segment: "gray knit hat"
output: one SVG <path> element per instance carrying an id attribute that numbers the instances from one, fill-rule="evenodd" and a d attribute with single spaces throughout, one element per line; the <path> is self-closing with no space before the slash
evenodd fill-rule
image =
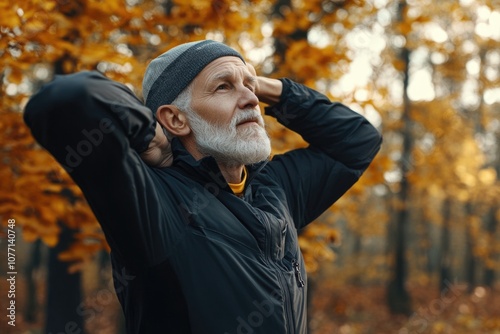
<path id="1" fill-rule="evenodd" d="M 226 56 L 237 56 L 245 62 L 242 56 L 235 50 L 222 43 L 210 40 L 199 41 L 182 44 L 171 49 L 151 61 L 146 70 L 143 81 L 143 95 L 146 105 L 155 113 L 160 105 L 170 104 L 193 80 L 208 64 L 218 58 Z"/>

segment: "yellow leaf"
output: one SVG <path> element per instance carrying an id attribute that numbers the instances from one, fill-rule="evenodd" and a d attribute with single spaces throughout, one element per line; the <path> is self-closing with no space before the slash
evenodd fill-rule
<path id="1" fill-rule="evenodd" d="M 23 74 L 20 70 L 16 68 L 12 68 L 12 70 L 9 75 L 8 78 L 8 80 L 12 83 L 16 84 L 20 84 L 23 78 Z"/>
<path id="2" fill-rule="evenodd" d="M 38 236 L 34 229 L 33 229 L 28 226 L 24 226 L 23 228 L 22 235 L 24 240 L 28 242 L 32 242 L 38 239 Z"/>
<path id="3" fill-rule="evenodd" d="M 47 246 L 52 247 L 56 246 L 58 242 L 58 235 L 54 234 L 49 234 L 41 236 L 41 239 Z"/>
<path id="4" fill-rule="evenodd" d="M 493 186 L 497 178 L 496 171 L 494 168 L 487 168 L 479 171 L 478 176 L 479 181 L 483 184 L 487 186 Z"/>
<path id="5" fill-rule="evenodd" d="M 11 28 L 19 27 L 21 23 L 20 20 L 19 16 L 14 13 L 2 13 L 2 15 L 0 15 L 0 26 L 4 27 Z"/>

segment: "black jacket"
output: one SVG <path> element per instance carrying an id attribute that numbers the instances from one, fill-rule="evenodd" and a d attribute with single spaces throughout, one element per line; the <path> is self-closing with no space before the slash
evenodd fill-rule
<path id="1" fill-rule="evenodd" d="M 154 135 L 154 119 L 152 114 L 125 86 L 109 80 L 95 72 L 83 72 L 78 74 L 58 77 L 33 96 L 26 108 L 25 119 L 36 139 L 67 169 L 74 180 L 81 188 L 101 225 L 112 251 L 112 260 L 115 276 L 115 288 L 125 314 L 128 333 L 187 333 L 210 334 L 263 333 L 268 334 L 291 333 L 306 333 L 306 274 L 296 232 L 318 217 L 355 183 L 374 157 L 381 143 L 381 136 L 361 115 L 313 90 L 284 78 L 281 102 L 266 109 L 266 113 L 277 118 L 279 122 L 303 136 L 311 146 L 275 156 L 272 160 L 247 167 L 249 172 L 243 196 L 235 196 L 221 174 L 215 161 L 210 156 L 197 162 L 175 138 L 173 142 L 174 163 L 172 167 L 160 169 L 150 168 L 139 157 Z"/>

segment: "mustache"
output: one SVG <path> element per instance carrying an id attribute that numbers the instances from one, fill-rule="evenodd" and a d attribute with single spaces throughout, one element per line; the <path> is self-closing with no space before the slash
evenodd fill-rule
<path id="1" fill-rule="evenodd" d="M 264 126 L 264 124 L 263 119 L 260 113 L 256 110 L 251 109 L 253 110 L 245 110 L 235 115 L 231 121 L 231 126 L 235 127 L 239 124 L 251 121 L 257 122 L 259 125 Z"/>

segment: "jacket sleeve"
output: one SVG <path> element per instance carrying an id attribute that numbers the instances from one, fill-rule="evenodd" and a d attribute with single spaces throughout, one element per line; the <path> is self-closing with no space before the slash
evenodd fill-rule
<path id="1" fill-rule="evenodd" d="M 101 225 L 114 254 L 130 263 L 135 262 L 139 265 L 147 254 L 154 254 L 154 223 L 160 216 L 153 174 L 140 158 L 139 153 L 145 150 L 154 136 L 155 123 L 152 112 L 142 104 L 126 86 L 110 80 L 97 72 L 82 72 L 75 74 L 58 76 L 32 97 L 25 108 L 24 119 L 36 140 L 55 157 L 81 189 Z"/>
<path id="2" fill-rule="evenodd" d="M 293 150 L 282 155 L 276 155 L 268 165 L 269 172 L 283 187 L 297 228 L 303 227 L 315 219 L 344 194 L 358 179 L 374 158 L 380 147 L 382 138 L 380 134 L 364 117 L 339 103 L 331 102 L 327 97 L 312 89 L 287 79 L 281 79 L 283 86 L 283 91 L 279 103 L 266 108 L 266 114 L 275 117 L 280 123 L 299 134 L 310 144 L 309 148 Z"/>

